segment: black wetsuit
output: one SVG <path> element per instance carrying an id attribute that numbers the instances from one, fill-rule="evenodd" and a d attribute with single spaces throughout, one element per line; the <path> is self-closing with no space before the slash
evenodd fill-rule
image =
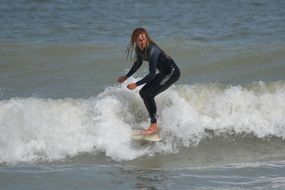
<path id="1" fill-rule="evenodd" d="M 157 110 L 155 102 L 154 97 L 168 88 L 175 82 L 179 79 L 180 75 L 180 71 L 178 67 L 173 60 L 162 51 L 156 44 L 150 43 L 148 47 L 143 51 L 136 47 L 136 55 L 137 61 L 133 65 L 129 72 L 128 72 L 126 76 L 129 77 L 139 69 L 142 64 L 144 60 L 149 62 L 149 74 L 142 79 L 136 82 L 137 86 L 145 84 L 143 88 L 140 90 L 140 94 L 148 111 L 152 123 L 157 123 L 156 116 L 156 112 Z M 157 69 L 160 72 L 156 73 Z"/>

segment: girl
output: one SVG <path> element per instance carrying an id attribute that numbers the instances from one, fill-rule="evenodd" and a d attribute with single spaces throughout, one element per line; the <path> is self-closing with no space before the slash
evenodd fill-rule
<path id="1" fill-rule="evenodd" d="M 143 28 L 136 28 L 133 32 L 128 46 L 126 51 L 127 53 L 127 58 L 132 57 L 133 50 L 135 50 L 135 60 L 131 68 L 128 73 L 124 76 L 119 77 L 117 81 L 122 83 L 126 80 L 139 69 L 143 62 L 143 61 L 147 61 L 149 65 L 149 73 L 143 78 L 137 82 L 128 84 L 127 87 L 128 89 L 132 90 L 139 86 L 144 84 L 143 88 L 139 92 L 143 100 L 149 115 L 151 123 L 150 127 L 144 130 L 143 134 L 150 134 L 157 133 L 159 129 L 157 125 L 157 120 L 156 115 L 157 109 L 154 97 L 168 88 L 179 79 L 180 75 L 180 71 L 178 67 L 172 59 L 152 40 L 147 31 Z"/>

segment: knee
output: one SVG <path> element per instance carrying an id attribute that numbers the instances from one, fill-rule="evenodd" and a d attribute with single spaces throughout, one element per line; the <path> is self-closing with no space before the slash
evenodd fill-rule
<path id="1" fill-rule="evenodd" d="M 146 99 L 150 97 L 152 97 L 152 96 L 151 92 L 150 92 L 146 90 L 141 89 L 139 92 L 140 95 L 142 99 Z"/>
<path id="2" fill-rule="evenodd" d="M 139 92 L 140 95 L 143 100 L 146 96 L 146 93 L 142 88 Z"/>

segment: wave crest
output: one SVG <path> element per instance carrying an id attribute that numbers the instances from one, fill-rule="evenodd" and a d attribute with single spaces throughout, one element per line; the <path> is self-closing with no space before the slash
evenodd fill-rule
<path id="1" fill-rule="evenodd" d="M 273 136 L 284 139 L 285 135 L 285 81 L 269 83 L 258 82 L 245 86 L 226 86 L 218 83 L 189 85 L 177 85 L 159 95 L 156 99 L 158 108 L 159 124 L 164 141 L 155 145 L 155 147 L 136 147 L 130 138 L 131 128 L 144 128 L 148 126 L 148 114 L 137 91 L 129 91 L 124 86 L 110 87 L 96 97 L 85 99 L 75 99 L 67 98 L 63 99 L 15 98 L 0 101 L 0 163 L 30 162 L 44 160 L 50 161 L 63 159 L 85 153 L 95 155 L 103 152 L 106 156 L 116 160 L 131 160 L 141 156 L 155 153 L 168 152 L 174 153 L 182 147 L 196 146 L 204 139 L 214 135 L 219 137 L 228 134 L 250 134 L 259 139 Z"/>

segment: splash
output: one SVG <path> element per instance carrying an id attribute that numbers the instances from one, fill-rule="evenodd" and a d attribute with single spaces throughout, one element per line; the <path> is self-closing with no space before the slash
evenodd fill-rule
<path id="1" fill-rule="evenodd" d="M 104 153 L 106 157 L 116 160 L 132 160 L 144 155 L 149 155 L 155 153 L 174 153 L 182 147 L 196 146 L 208 135 L 207 131 L 211 131 L 216 135 L 223 135 L 230 132 L 236 134 L 252 134 L 259 139 L 269 136 L 275 136 L 284 139 L 285 135 L 285 85 L 284 81 L 270 83 L 258 82 L 245 86 L 226 86 L 219 84 L 176 85 L 156 97 L 159 117 L 158 121 L 164 141 L 151 148 L 140 148 L 133 145 L 130 136 L 132 128 L 145 128 L 148 124 L 148 114 L 138 93 L 139 88 L 131 92 L 123 86 L 108 87 L 99 96 L 86 99 L 45 99 L 32 97 L 28 98 L 15 98 L 0 101 L 0 163 L 10 163 L 59 160 L 85 153 L 93 155 Z"/>

